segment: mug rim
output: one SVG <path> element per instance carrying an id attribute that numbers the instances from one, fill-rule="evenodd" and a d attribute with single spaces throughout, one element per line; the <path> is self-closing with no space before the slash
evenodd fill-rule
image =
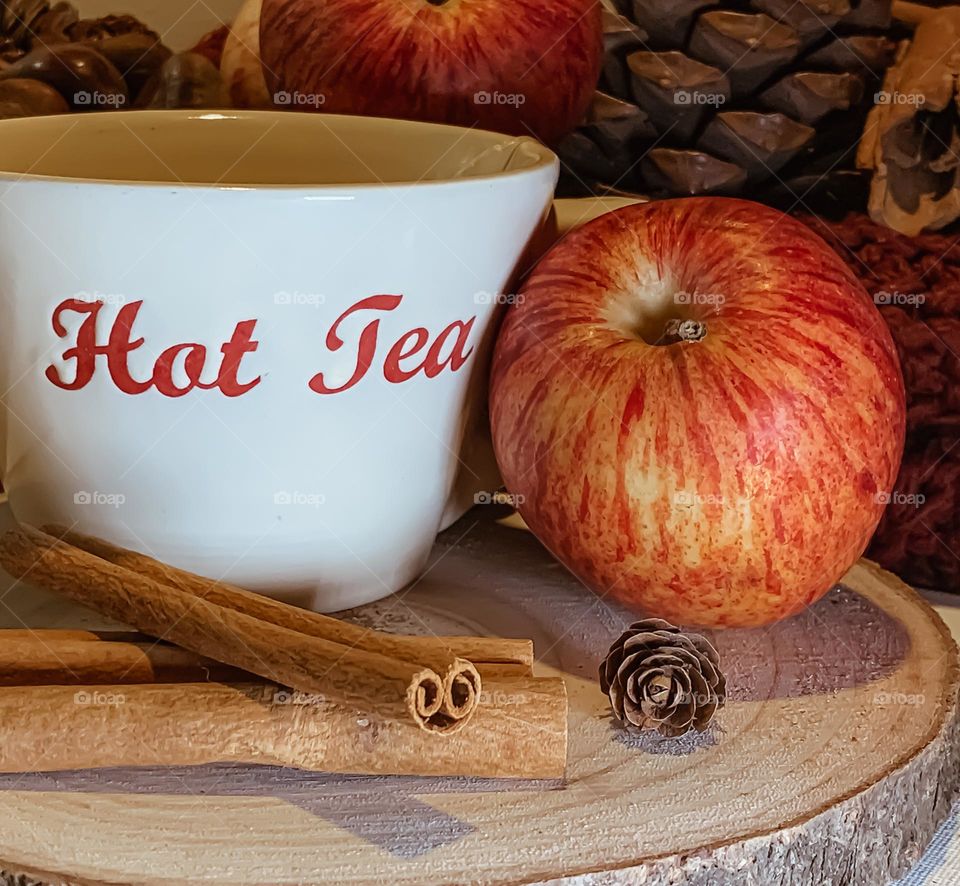
<path id="1" fill-rule="evenodd" d="M 460 131 L 462 140 L 479 135 L 489 141 L 489 146 L 513 144 L 530 154 L 532 162 L 522 167 L 468 176 L 388 182 L 384 181 L 277 183 L 243 183 L 182 181 L 175 177 L 171 180 L 106 178 L 49 174 L 6 170 L 0 158 L 0 182 L 35 182 L 124 187 L 229 191 L 326 192 L 347 189 L 404 189 L 436 186 L 445 187 L 512 179 L 551 170 L 556 174 L 559 168 L 559 157 L 541 141 L 529 136 L 516 136 L 478 128 L 396 118 L 322 113 L 297 113 L 298 122 L 355 124 L 361 121 L 381 127 L 386 135 L 391 128 L 449 131 Z M 127 111 L 100 111 L 5 119 L 0 121 L 0 133 L 15 139 L 17 127 L 28 130 L 55 120 L 62 123 L 61 138 L 82 121 L 108 121 L 124 126 L 126 120 L 203 120 L 207 121 L 287 119 L 296 113 L 287 110 L 227 109 L 142 109 Z"/>

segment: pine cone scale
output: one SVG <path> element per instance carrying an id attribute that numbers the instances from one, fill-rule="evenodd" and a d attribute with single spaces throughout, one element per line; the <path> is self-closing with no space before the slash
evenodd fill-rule
<path id="1" fill-rule="evenodd" d="M 887 66 L 894 60 L 898 32 L 890 29 L 891 0 L 829 0 L 824 15 L 795 0 L 637 0 L 604 14 L 605 58 L 594 105 L 606 106 L 614 99 L 636 107 L 636 116 L 645 120 L 652 132 L 634 128 L 615 131 L 608 120 L 597 124 L 593 116 L 558 146 L 560 157 L 567 168 L 560 184 L 564 195 L 626 191 L 654 198 L 729 193 L 774 201 L 790 195 L 790 184 L 819 171 L 825 178 L 856 177 L 851 155 Z"/>

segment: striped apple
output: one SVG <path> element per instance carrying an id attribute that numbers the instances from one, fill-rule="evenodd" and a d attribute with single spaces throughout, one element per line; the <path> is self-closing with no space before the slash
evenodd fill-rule
<path id="1" fill-rule="evenodd" d="M 580 122 L 595 90 L 602 53 L 601 4 L 594 0 L 264 0 L 261 13 L 260 50 L 268 86 L 278 105 L 303 110 L 400 118 L 480 127 L 520 135 L 534 135 L 552 144 Z"/>
<path id="2" fill-rule="evenodd" d="M 233 108 L 270 108 L 274 102 L 268 91 L 259 54 L 259 40 L 261 0 L 244 0 L 231 25 L 224 44 L 220 65 L 221 77 L 228 90 Z"/>
<path id="3" fill-rule="evenodd" d="M 759 626 L 787 617 L 821 597 L 862 554 L 881 516 L 898 471 L 904 441 L 905 411 L 903 380 L 890 334 L 874 303 L 838 256 L 808 227 L 774 210 L 739 199 L 697 198 L 633 206 L 607 214 L 568 235 L 541 260 L 510 307 L 495 348 L 490 397 L 494 445 L 503 476 L 526 522 L 547 548 L 592 590 L 639 611 L 683 623 L 713 626 Z"/>

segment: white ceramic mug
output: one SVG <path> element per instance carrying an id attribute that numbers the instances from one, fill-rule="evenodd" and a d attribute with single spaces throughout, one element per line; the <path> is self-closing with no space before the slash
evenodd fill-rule
<path id="1" fill-rule="evenodd" d="M 16 519 L 30 524 L 65 523 L 188 569 L 326 611 L 362 604 L 403 587 L 423 569 L 457 474 L 465 426 L 484 391 L 485 361 L 502 292 L 549 205 L 557 173 L 556 156 L 533 140 L 421 123 L 279 112 L 132 112 L 0 121 L 0 295 L 4 314 L 1 359 L 3 478 Z"/>

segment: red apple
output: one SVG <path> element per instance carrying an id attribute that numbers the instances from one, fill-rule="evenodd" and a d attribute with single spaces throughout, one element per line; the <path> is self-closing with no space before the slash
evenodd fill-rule
<path id="1" fill-rule="evenodd" d="M 762 625 L 789 616 L 821 597 L 862 554 L 878 522 L 898 471 L 905 436 L 904 384 L 888 328 L 867 293 L 836 254 L 805 225 L 761 205 L 734 199 L 702 198 L 649 203 L 609 212 L 567 236 L 539 262 L 509 310 L 494 351 L 490 398 L 494 446 L 504 479 L 531 531 L 573 572 L 597 594 L 678 623 L 739 626 Z"/>
<path id="2" fill-rule="evenodd" d="M 220 74 L 229 91 L 232 105 L 238 108 L 270 108 L 273 103 L 265 81 L 262 65 L 259 56 L 259 39 L 261 0 L 245 0 L 231 25 L 226 38 L 220 63 Z"/>
<path id="3" fill-rule="evenodd" d="M 468 125 L 522 135 L 533 134 L 552 144 L 581 121 L 596 85 L 601 57 L 600 4 L 594 0 L 264 0 L 261 15 L 260 50 L 270 92 L 280 96 L 279 104 L 305 110 L 392 117 Z"/>

